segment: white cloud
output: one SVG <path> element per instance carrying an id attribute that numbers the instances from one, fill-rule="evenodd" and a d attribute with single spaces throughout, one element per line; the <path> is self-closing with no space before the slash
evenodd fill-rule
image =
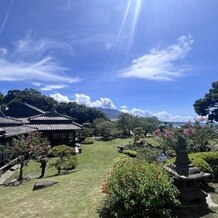
<path id="1" fill-rule="evenodd" d="M 58 102 L 66 102 L 66 103 L 70 102 L 70 99 L 66 96 L 63 95 L 59 93 L 54 93 L 56 94 L 50 94 L 49 96 L 56 100 Z"/>
<path id="2" fill-rule="evenodd" d="M 31 34 L 27 34 L 25 38 L 16 42 L 14 51 L 9 54 L 6 59 L 4 56 L 0 56 L 0 81 L 20 81 L 24 80 L 44 82 L 53 82 L 76 83 L 81 80 L 77 77 L 70 77 L 65 75 L 65 73 L 68 69 L 60 65 L 56 60 L 51 54 L 52 48 L 57 48 L 57 46 L 61 46 L 61 44 L 55 43 L 44 39 L 40 40 L 34 39 L 36 38 L 31 38 Z"/>
<path id="3" fill-rule="evenodd" d="M 142 117 L 146 115 L 145 111 L 137 108 L 129 109 L 128 108 L 125 104 L 124 106 L 121 106 L 121 112 L 126 113 L 128 113 L 132 115 Z"/>
<path id="4" fill-rule="evenodd" d="M 8 54 L 8 50 L 5 48 L 0 48 L 0 56 L 4 56 Z"/>
<path id="5" fill-rule="evenodd" d="M 162 80 L 169 81 L 177 77 L 182 77 L 187 69 L 181 62 L 187 55 L 191 49 L 191 46 L 194 41 L 192 35 L 182 36 L 178 38 L 176 43 L 171 45 L 164 49 L 154 48 L 147 54 L 132 61 L 132 66 L 125 70 L 121 73 L 121 77 L 130 77 L 146 79 L 153 80 Z"/>
<path id="6" fill-rule="evenodd" d="M 191 116 L 187 116 L 177 115 L 171 114 L 165 111 L 157 112 L 151 112 L 145 111 L 141 109 L 136 108 L 130 109 L 125 105 L 123 106 L 121 106 L 121 112 L 126 113 L 128 113 L 135 116 L 144 117 L 149 117 L 153 116 L 157 117 L 160 121 L 173 122 L 187 122 L 191 120 L 193 121 L 194 119 L 195 118 Z"/>
<path id="7" fill-rule="evenodd" d="M 41 88 L 40 90 L 45 91 L 49 91 L 58 89 L 62 89 L 66 87 L 66 85 L 60 84 L 54 84 L 50 85 L 46 85 L 46 86 Z"/>
<path id="8" fill-rule="evenodd" d="M 32 84 L 35 86 L 39 87 L 40 85 L 41 87 L 41 83 L 39 82 L 33 82 Z"/>
<path id="9" fill-rule="evenodd" d="M 34 36 L 32 34 L 30 30 L 29 32 L 27 32 L 24 38 L 19 40 L 14 43 L 16 48 L 15 50 L 15 54 L 17 55 L 26 56 L 34 56 L 37 54 L 38 56 L 42 55 L 48 51 L 48 50 L 52 50 L 50 51 L 54 52 L 54 49 L 58 49 L 63 50 L 72 54 L 73 54 L 73 50 L 72 46 L 68 43 L 64 42 L 60 42 L 49 38 L 44 38 L 38 39 Z"/>
<path id="10" fill-rule="evenodd" d="M 99 107 L 106 108 L 115 109 L 115 107 L 112 101 L 108 98 L 102 98 L 101 96 L 100 100 L 94 101 L 92 102 L 90 97 L 86 95 L 82 94 L 75 94 L 75 99 L 74 101 L 79 104 L 85 105 L 89 107 Z"/>
<path id="11" fill-rule="evenodd" d="M 59 102 L 75 102 L 80 105 L 84 105 L 88 107 L 100 107 L 104 108 L 115 109 L 115 106 L 113 102 L 108 98 L 102 98 L 102 96 L 99 100 L 93 101 L 92 102 L 90 96 L 83 94 L 75 94 L 75 98 L 71 100 L 71 99 L 68 98 L 68 96 L 65 96 L 59 93 L 55 93 L 57 94 L 50 94 L 49 96 L 53 98 Z M 46 92 L 48 90 L 47 88 Z"/>
<path id="12" fill-rule="evenodd" d="M 187 122 L 191 120 L 192 122 L 194 119 L 195 118 L 191 116 L 187 116 L 177 115 L 171 114 L 165 111 L 161 111 L 161 112 L 152 113 L 152 115 L 158 117 L 159 120 L 163 121 L 178 122 Z"/>

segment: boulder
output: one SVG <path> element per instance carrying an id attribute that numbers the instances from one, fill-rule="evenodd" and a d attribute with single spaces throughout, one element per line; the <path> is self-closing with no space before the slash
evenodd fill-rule
<path id="1" fill-rule="evenodd" d="M 33 187 L 33 191 L 36 190 L 46 188 L 54 185 L 58 183 L 59 182 L 53 181 L 43 180 L 45 181 L 36 182 Z"/>

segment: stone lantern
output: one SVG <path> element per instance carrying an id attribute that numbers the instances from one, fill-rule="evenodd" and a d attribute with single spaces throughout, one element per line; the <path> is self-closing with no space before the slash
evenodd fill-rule
<path id="1" fill-rule="evenodd" d="M 194 166 L 191 162 L 188 156 L 185 139 L 181 136 L 179 136 L 178 139 L 178 145 L 176 149 L 176 159 L 175 163 L 169 165 L 164 168 L 174 177 L 175 184 L 179 190 L 180 192 L 180 198 L 186 202 L 188 202 L 196 200 L 201 200 L 205 201 L 207 194 L 200 189 L 199 186 L 200 181 L 209 177 L 210 175 L 209 173 L 205 173 L 200 170 L 199 168 Z"/>

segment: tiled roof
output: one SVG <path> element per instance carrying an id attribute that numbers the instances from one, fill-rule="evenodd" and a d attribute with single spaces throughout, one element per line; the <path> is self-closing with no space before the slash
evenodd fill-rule
<path id="1" fill-rule="evenodd" d="M 40 131 L 44 131 L 49 130 L 47 131 L 54 130 L 77 130 L 81 129 L 78 125 L 70 124 L 29 124 L 28 126 L 36 128 Z"/>
<path id="2" fill-rule="evenodd" d="M 24 117 L 25 118 L 16 118 L 16 120 L 18 120 L 22 122 L 24 124 L 28 124 L 29 122 L 28 118 Z"/>
<path id="3" fill-rule="evenodd" d="M 19 135 L 26 134 L 32 132 L 37 131 L 37 130 L 31 127 L 25 126 L 13 126 L 9 127 L 1 127 L 2 130 L 6 132 L 5 133 L 3 136 L 7 138 L 8 137 L 16 136 Z"/>
<path id="4" fill-rule="evenodd" d="M 0 117 L 0 126 L 16 125 L 21 125 L 23 124 L 19 121 L 13 118 L 5 117 Z"/>
<path id="5" fill-rule="evenodd" d="M 22 104 L 18 106 L 12 107 L 11 107 L 8 109 L 4 111 L 5 115 L 18 118 L 34 116 L 42 114 L 45 114 L 45 112 L 38 108 L 29 104 L 25 103 Z"/>
<path id="6" fill-rule="evenodd" d="M 0 108 L 0 117 L 5 117 L 5 115 L 1 110 Z"/>
<path id="7" fill-rule="evenodd" d="M 71 121 L 72 119 L 71 117 L 64 115 L 62 115 L 56 112 L 57 111 L 51 111 L 53 112 L 49 112 L 44 114 L 34 116 L 29 118 L 30 121 L 41 120 L 39 121 L 44 120 L 67 120 Z"/>
<path id="8" fill-rule="evenodd" d="M 25 103 L 24 103 L 27 107 L 31 108 L 43 114 L 45 114 L 45 111 L 42 110 L 32 105 Z"/>
<path id="9" fill-rule="evenodd" d="M 44 115 L 38 115 L 40 116 L 36 116 L 29 119 L 32 120 L 68 120 L 70 119 L 66 117 L 62 115 L 63 116 L 56 116 L 52 117 Z"/>

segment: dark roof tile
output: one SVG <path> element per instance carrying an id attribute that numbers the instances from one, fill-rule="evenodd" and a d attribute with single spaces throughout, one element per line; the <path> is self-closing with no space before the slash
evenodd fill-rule
<path id="1" fill-rule="evenodd" d="M 54 130 L 77 130 L 82 129 L 78 126 L 73 124 L 29 124 L 28 126 L 36 128 L 40 131 L 44 131 L 49 130 L 47 131 Z"/>

